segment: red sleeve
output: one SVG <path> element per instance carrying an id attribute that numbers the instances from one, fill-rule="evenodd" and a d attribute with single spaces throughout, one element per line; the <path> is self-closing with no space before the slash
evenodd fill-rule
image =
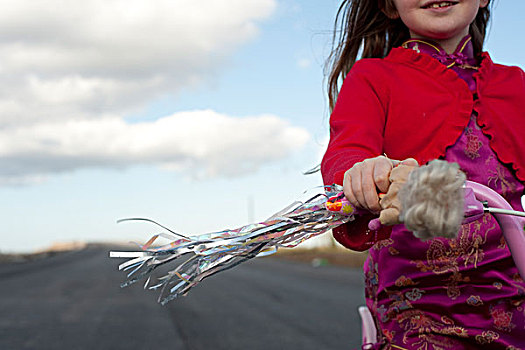
<path id="1" fill-rule="evenodd" d="M 389 238 L 391 233 L 391 227 L 383 226 L 377 231 L 370 231 L 368 228 L 368 222 L 377 216 L 370 214 L 359 216 L 353 221 L 333 229 L 332 231 L 334 239 L 345 247 L 352 250 L 359 251 L 364 251 L 369 249 L 378 241 Z"/>
<path id="2" fill-rule="evenodd" d="M 384 69 L 373 59 L 366 59 L 357 62 L 348 74 L 339 93 L 336 105 L 330 118 L 330 142 L 321 164 L 321 169 L 325 184 L 342 183 L 344 172 L 350 168 L 356 163 L 367 158 L 375 157 L 383 153 L 383 135 L 386 119 L 386 100 L 388 95 L 381 86 L 375 87 L 373 83 L 387 78 L 380 73 Z"/>
<path id="3" fill-rule="evenodd" d="M 386 120 L 385 103 L 387 94 L 379 88 L 375 87 L 372 82 L 381 81 L 382 77 L 378 68 L 377 60 L 362 60 L 357 62 L 346 77 L 338 97 L 336 105 L 330 118 L 330 142 L 321 164 L 321 169 L 324 182 L 327 186 L 334 183 L 342 184 L 344 173 L 356 163 L 370 157 L 375 157 L 382 154 L 383 144 L 383 131 Z M 333 230 L 334 239 L 349 249 L 361 251 L 369 249 L 376 241 L 387 238 L 390 234 L 390 228 L 382 228 L 377 232 L 370 232 L 367 227 L 369 221 L 375 216 L 371 214 L 357 217 L 354 221 L 339 227 Z"/>

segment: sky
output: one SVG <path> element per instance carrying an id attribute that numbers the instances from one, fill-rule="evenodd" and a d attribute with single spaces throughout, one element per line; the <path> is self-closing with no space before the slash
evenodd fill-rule
<path id="1" fill-rule="evenodd" d="M 323 67 L 330 50 L 333 23 L 340 0 L 318 0 L 92 0 L 80 2 L 15 0 L 0 0 L 0 73 L 3 83 L 0 88 L 0 252 L 30 251 L 65 241 L 145 241 L 160 230 L 150 224 L 139 222 L 115 223 L 119 218 L 148 217 L 184 234 L 197 234 L 241 226 L 250 222 L 263 220 L 304 195 L 304 191 L 322 184 L 319 174 L 304 176 L 303 172 L 319 164 L 328 138 L 328 112 Z M 495 61 L 524 67 L 525 51 L 518 21 L 525 12 L 525 1 L 497 1 L 486 47 Z"/>

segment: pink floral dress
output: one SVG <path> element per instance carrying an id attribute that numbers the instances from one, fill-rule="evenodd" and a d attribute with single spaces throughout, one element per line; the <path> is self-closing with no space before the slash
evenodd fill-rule
<path id="1" fill-rule="evenodd" d="M 436 350 L 441 349 L 525 349 L 525 283 L 518 273 L 498 225 L 493 217 L 487 214 L 480 219 L 463 226 L 456 239 L 438 238 L 424 242 L 417 239 L 401 225 L 395 226 L 390 238 L 376 243 L 370 250 L 365 266 L 366 302 L 374 317 L 378 329 L 379 344 L 363 348 Z M 520 199 L 524 192 L 524 185 L 516 179 L 511 170 L 499 161 L 497 156 L 490 147 L 490 141 L 476 121 L 475 109 L 469 123 L 456 143 L 447 149 L 445 160 L 459 163 L 469 179 L 491 187 L 507 199 L 515 209 L 521 210 Z M 469 35 L 462 40 L 454 53 L 449 55 L 434 43 L 411 40 L 403 44 L 407 48 L 431 55 L 457 72 L 474 93 L 476 85 L 475 81 L 476 63 Z"/>

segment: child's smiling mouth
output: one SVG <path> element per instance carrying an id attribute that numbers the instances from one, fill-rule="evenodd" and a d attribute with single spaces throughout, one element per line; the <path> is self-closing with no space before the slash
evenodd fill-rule
<path id="1" fill-rule="evenodd" d="M 430 2 L 422 6 L 423 9 L 432 9 L 447 8 L 453 6 L 457 4 L 457 2 L 447 1 L 433 1 L 435 2 Z"/>

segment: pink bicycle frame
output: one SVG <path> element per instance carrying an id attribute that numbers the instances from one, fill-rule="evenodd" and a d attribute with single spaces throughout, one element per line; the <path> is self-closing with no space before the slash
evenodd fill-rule
<path id="1" fill-rule="evenodd" d="M 524 231 L 525 219 L 520 217 L 505 214 L 493 213 L 500 226 L 514 261 L 522 278 L 525 278 L 525 238 Z M 466 181 L 466 186 L 472 189 L 477 199 L 482 202 L 486 201 L 489 207 L 504 209 L 513 210 L 506 200 L 493 190 L 480 184 L 470 181 Z"/>

